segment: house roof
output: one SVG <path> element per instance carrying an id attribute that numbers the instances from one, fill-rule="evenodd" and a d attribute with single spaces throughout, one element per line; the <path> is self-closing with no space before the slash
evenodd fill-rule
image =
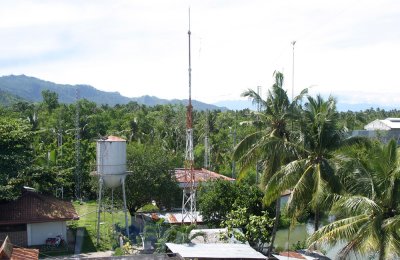
<path id="1" fill-rule="evenodd" d="M 0 204 L 0 225 L 33 223 L 48 222 L 72 220 L 80 219 L 71 202 L 60 200 L 52 196 L 43 195 L 33 191 L 27 191 L 25 190 L 20 198 L 14 201 L 3 203 Z"/>
<path id="2" fill-rule="evenodd" d="M 231 181 L 235 181 L 235 179 L 225 176 L 209 170 L 203 168 L 201 169 L 193 169 L 195 186 L 200 182 L 207 181 L 216 180 L 220 179 L 221 180 Z M 175 169 L 174 171 L 175 177 L 180 186 L 181 187 L 185 187 L 184 186 L 189 180 L 188 176 L 188 172 L 184 169 L 180 168 L 181 169 Z"/>
<path id="3" fill-rule="evenodd" d="M 163 218 L 167 223 L 172 224 L 191 224 L 191 220 L 189 218 L 185 218 L 182 222 L 183 216 L 181 212 L 169 212 L 167 213 L 141 213 L 146 217 L 150 218 L 153 220 L 157 220 L 161 218 Z M 201 213 L 196 211 L 195 215 L 196 217 L 196 223 L 198 224 L 203 223 L 203 219 Z"/>
<path id="4" fill-rule="evenodd" d="M 246 244 L 217 243 L 207 244 L 184 244 L 166 243 L 166 245 L 173 253 L 177 253 L 184 258 L 196 258 L 223 259 L 267 259 L 267 257 L 253 249 L 253 248 Z"/>
<path id="5" fill-rule="evenodd" d="M 14 247 L 10 240 L 7 236 L 2 245 L 0 248 L 0 259 L 22 260 L 37 260 L 39 255 L 39 250 L 37 249 L 30 249 L 19 247 Z"/>
<path id="6" fill-rule="evenodd" d="M 388 118 L 381 120 L 379 119 L 375 120 L 364 126 L 364 129 L 367 130 L 383 130 L 400 129 L 400 118 Z"/>

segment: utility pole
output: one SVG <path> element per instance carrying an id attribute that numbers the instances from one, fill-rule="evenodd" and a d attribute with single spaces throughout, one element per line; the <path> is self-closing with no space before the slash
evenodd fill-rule
<path id="1" fill-rule="evenodd" d="M 259 101 L 257 103 L 257 110 L 258 114 L 257 115 L 258 131 L 261 131 L 260 127 L 259 116 L 260 112 L 261 114 L 261 105 Z M 259 180 L 259 173 L 260 169 L 259 168 L 260 160 L 257 160 L 256 165 L 256 184 L 258 184 Z M 262 95 L 262 88 L 261 86 L 257 86 L 257 95 L 261 97 Z"/>
<path id="2" fill-rule="evenodd" d="M 75 138 L 76 139 L 75 146 L 76 157 L 75 178 L 75 196 L 77 200 L 81 200 L 81 182 L 80 161 L 80 130 L 79 123 L 80 113 L 79 94 L 79 90 L 77 87 L 76 92 L 76 107 L 75 128 L 76 133 Z"/>
<path id="3" fill-rule="evenodd" d="M 209 112 L 207 109 L 206 114 L 205 131 L 204 148 L 205 151 L 204 156 L 204 167 L 205 169 L 209 169 L 210 165 L 209 160 L 210 155 L 209 140 L 208 136 L 209 134 L 209 117 Z"/>
<path id="4" fill-rule="evenodd" d="M 293 54 L 292 63 L 292 103 L 294 99 L 294 65 L 295 51 L 294 53 L 296 41 L 293 41 L 291 42 L 292 46 L 292 51 L 293 49 L 292 56 Z"/>

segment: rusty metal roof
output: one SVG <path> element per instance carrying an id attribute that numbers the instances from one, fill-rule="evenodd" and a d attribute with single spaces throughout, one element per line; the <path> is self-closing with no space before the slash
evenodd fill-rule
<path id="1" fill-rule="evenodd" d="M 235 181 L 235 179 L 225 176 L 209 170 L 203 168 L 201 169 L 197 169 L 193 170 L 195 183 L 199 183 L 199 182 L 216 180 L 220 179 L 221 180 L 231 181 Z M 181 169 L 175 169 L 174 172 L 175 177 L 179 184 L 180 183 L 187 183 L 189 178 L 187 177 L 188 175 L 188 170 L 183 169 L 179 168 Z"/>
<path id="2" fill-rule="evenodd" d="M 24 191 L 21 197 L 14 201 L 3 203 L 0 204 L 0 225 L 13 224 L 20 224 L 33 223 L 48 222 L 80 219 L 71 202 L 60 200 L 52 196 L 45 195 L 32 191 Z"/>

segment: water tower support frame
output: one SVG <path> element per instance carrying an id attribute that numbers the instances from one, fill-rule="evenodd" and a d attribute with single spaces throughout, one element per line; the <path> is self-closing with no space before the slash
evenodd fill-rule
<path id="1" fill-rule="evenodd" d="M 102 203 L 101 205 L 102 196 L 104 181 L 102 176 L 100 176 L 99 181 L 99 190 L 98 205 L 97 226 L 97 245 L 99 245 L 100 241 L 100 225 L 101 209 Z M 123 209 L 125 216 L 125 224 L 126 232 L 128 239 L 130 238 L 129 227 L 129 223 L 127 213 L 128 212 L 127 207 L 126 199 L 125 184 L 125 177 L 122 178 L 122 182 L 123 202 Z M 112 210 L 111 214 L 113 214 L 114 207 L 113 202 L 114 198 L 113 197 L 114 192 L 114 188 L 112 188 Z M 112 223 L 114 226 L 113 215 L 112 217 Z"/>

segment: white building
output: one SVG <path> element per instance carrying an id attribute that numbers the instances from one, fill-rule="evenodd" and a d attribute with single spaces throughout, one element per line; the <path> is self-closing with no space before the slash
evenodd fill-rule
<path id="1" fill-rule="evenodd" d="M 25 190 L 20 198 L 14 201 L 3 203 L 0 204 L 0 240 L 4 240 L 7 236 L 16 244 L 20 246 L 24 246 L 41 245 L 46 244 L 46 239 L 50 238 L 54 238 L 59 235 L 66 241 L 67 237 L 67 228 L 66 221 L 75 220 L 79 218 L 71 202 L 60 200 L 54 197 L 45 195 L 32 191 Z"/>
<path id="2" fill-rule="evenodd" d="M 386 143 L 392 139 L 396 140 L 399 145 L 400 143 L 400 118 L 387 118 L 382 120 L 378 119 L 371 122 L 364 126 L 364 130 L 354 130 L 351 134 L 351 136 L 363 136 L 371 138 L 376 138 L 382 142 Z"/>

